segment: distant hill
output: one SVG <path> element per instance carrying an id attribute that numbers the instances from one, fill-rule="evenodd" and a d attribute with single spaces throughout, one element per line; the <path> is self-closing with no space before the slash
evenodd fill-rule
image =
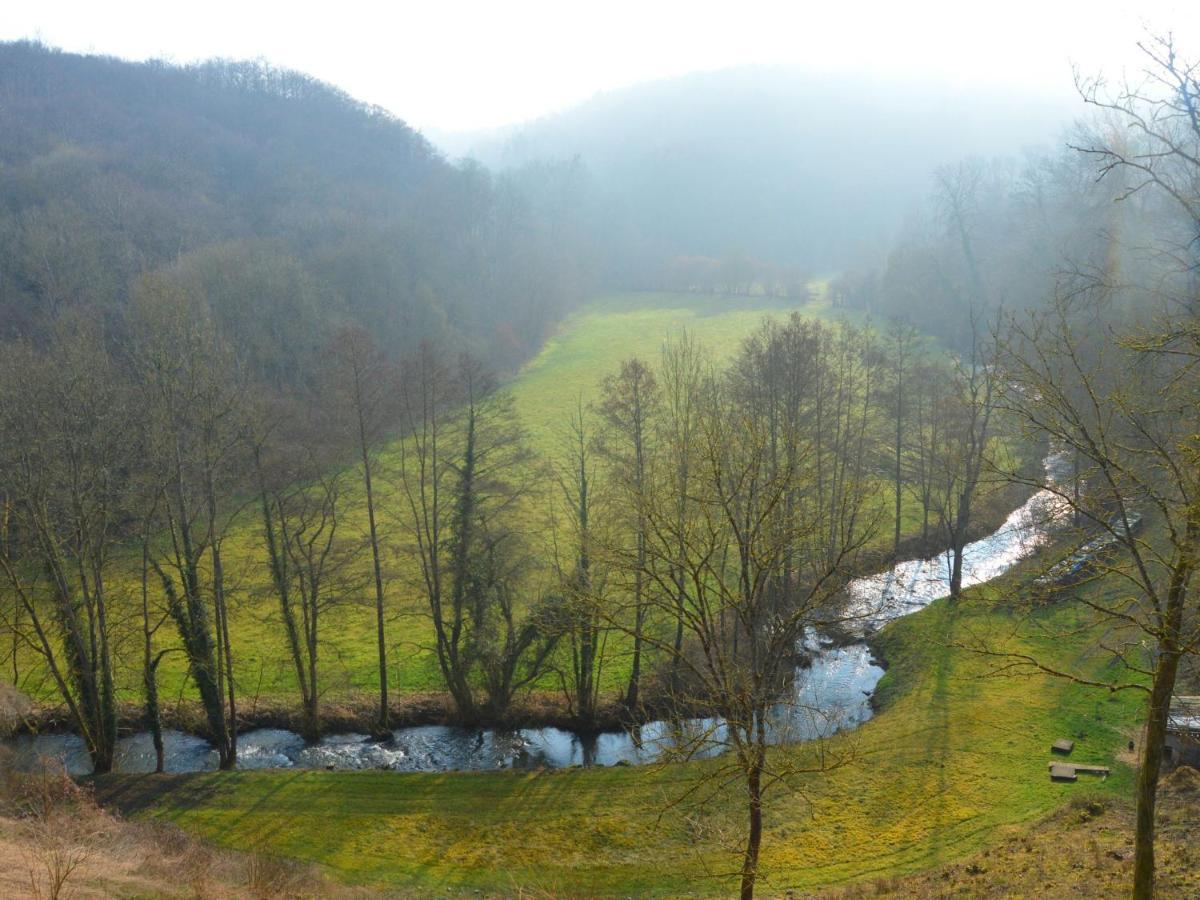
<path id="1" fill-rule="evenodd" d="M 582 291 L 582 270 L 555 214 L 570 204 L 550 204 L 509 179 L 497 179 L 477 166 L 453 166 L 404 122 L 309 77 L 258 63 L 216 61 L 185 67 L 70 54 L 24 42 L 0 44 L 0 335 L 36 337 L 68 310 L 91 307 L 106 315 L 119 311 L 139 274 L 162 267 L 202 287 L 220 321 L 266 377 L 295 378 L 298 362 L 341 320 L 368 326 L 384 344 L 405 344 L 423 337 L 448 336 L 468 342 L 502 363 L 517 361 L 539 344 L 547 325 Z"/>
<path id="2" fill-rule="evenodd" d="M 887 238 L 911 206 L 927 192 L 934 167 L 966 157 L 1016 154 L 1028 145 L 1054 143 L 1072 113 L 1056 100 L 928 83 L 897 83 L 864 78 L 834 78 L 778 68 L 747 68 L 689 75 L 605 93 L 565 112 L 502 131 L 438 137 L 450 155 L 469 155 L 495 168 L 526 166 L 534 161 L 578 159 L 591 178 L 598 216 L 607 221 L 611 258 L 616 266 L 673 254 L 723 256 L 737 253 L 825 272 L 841 266 L 862 247 Z"/>

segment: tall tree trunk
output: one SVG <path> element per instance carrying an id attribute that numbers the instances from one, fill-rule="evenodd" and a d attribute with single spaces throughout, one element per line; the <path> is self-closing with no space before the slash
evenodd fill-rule
<path id="1" fill-rule="evenodd" d="M 149 541 L 148 533 L 143 533 L 141 581 L 143 636 L 143 676 L 145 711 L 155 753 L 156 764 L 155 772 L 160 773 L 165 769 L 165 750 L 162 733 L 161 718 L 158 700 L 156 676 L 157 661 L 153 655 L 152 641 L 153 633 L 150 624 L 148 597 Z"/>
<path id="2" fill-rule="evenodd" d="M 758 866 L 762 835 L 762 763 L 756 754 L 746 772 L 749 821 L 749 829 L 743 857 L 740 896 L 743 900 L 752 900 L 754 893 L 758 872 Z"/>
<path id="3" fill-rule="evenodd" d="M 1192 511 L 1187 522 L 1185 545 L 1172 572 L 1166 599 L 1166 608 L 1161 619 L 1161 635 L 1159 639 L 1159 656 L 1153 680 L 1140 768 L 1136 790 L 1136 813 L 1133 897 L 1137 900 L 1151 900 L 1154 895 L 1155 873 L 1155 857 L 1154 846 L 1156 798 L 1164 751 L 1171 699 L 1175 686 L 1181 652 L 1180 646 L 1185 604 L 1195 562 L 1195 549 L 1200 538 L 1200 515 Z"/>
<path id="4" fill-rule="evenodd" d="M 388 694 L 387 648 L 386 639 L 384 593 L 370 458 L 366 435 L 366 427 L 360 409 L 358 422 L 360 454 L 363 467 L 374 581 L 379 681 L 380 685 L 379 710 L 376 726 L 378 732 L 383 733 L 390 731 L 390 712 Z"/>
<path id="5" fill-rule="evenodd" d="M 1154 896 L 1155 872 L 1155 852 L 1154 847 L 1156 798 L 1164 751 L 1171 696 L 1175 683 L 1179 658 L 1178 650 L 1162 651 L 1154 676 L 1142 753 L 1141 765 L 1136 787 L 1136 814 L 1133 897 L 1137 900 L 1151 900 Z"/>
<path id="6" fill-rule="evenodd" d="M 213 567 L 214 594 L 217 612 L 216 620 L 218 649 L 218 666 L 223 667 L 219 678 L 224 684 L 228 706 L 225 740 L 227 751 L 220 765 L 221 770 L 236 768 L 237 748 L 236 691 L 233 676 L 233 667 L 228 615 L 224 585 L 223 566 L 218 539 L 213 542 L 211 555 Z"/>
<path id="7" fill-rule="evenodd" d="M 638 556 L 639 564 L 635 577 L 635 613 L 633 654 L 630 675 L 625 698 L 625 706 L 631 710 L 636 709 L 639 702 L 642 643 L 642 636 L 645 612 L 642 596 L 644 590 L 641 573 L 644 565 L 644 536 L 639 530 L 638 539 Z"/>

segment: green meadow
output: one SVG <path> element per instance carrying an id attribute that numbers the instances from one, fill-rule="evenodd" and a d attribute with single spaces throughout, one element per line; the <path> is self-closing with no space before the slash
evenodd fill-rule
<path id="1" fill-rule="evenodd" d="M 570 414 L 580 400 L 587 404 L 597 396 L 600 380 L 632 356 L 655 364 L 666 341 L 687 331 L 703 348 L 715 366 L 730 358 L 767 316 L 783 317 L 798 309 L 804 315 L 833 320 L 839 315 L 823 298 L 823 284 L 814 285 L 814 299 L 800 307 L 759 295 L 731 297 L 708 295 L 656 293 L 619 294 L 598 298 L 569 317 L 533 359 L 506 386 L 540 459 L 550 458 L 559 447 Z M 231 606 L 231 636 L 242 710 L 253 710 L 258 702 L 285 703 L 297 694 L 295 676 L 268 573 L 256 503 L 249 501 L 222 544 Z M 394 451 L 386 446 L 379 451 L 380 475 L 377 479 L 388 603 L 389 677 L 392 690 L 401 694 L 441 690 L 442 684 L 432 649 L 433 637 L 400 516 L 405 508 L 387 470 Z M 378 689 L 373 599 L 364 579 L 363 587 L 325 615 L 322 634 L 322 689 L 327 703 Z M 110 589 L 123 593 L 123 628 L 114 648 L 119 692 L 130 701 L 141 698 L 140 598 L 135 559 L 128 560 L 125 578 L 110 578 Z M 160 695 L 165 704 L 193 697 L 182 652 L 166 654 L 159 669 Z M 526 524 L 527 536 L 534 551 L 548 548 L 547 492 L 555 490 L 547 481 L 530 501 Z M 348 472 L 342 518 L 344 534 L 366 534 L 366 513 L 358 478 Z M 602 675 L 602 689 L 615 694 L 628 678 L 628 641 L 614 635 Z M 891 538 L 891 485 L 881 477 L 879 547 Z M 920 505 L 910 497 L 902 508 L 902 530 L 906 535 L 920 532 Z M 48 678 L 24 680 L 21 687 L 40 699 L 58 699 Z M 164 648 L 177 642 L 171 621 L 161 627 L 156 640 Z M 37 674 L 37 659 L 26 649 L 17 662 Z M 558 677 L 547 673 L 538 687 L 556 690 Z M 549 589 L 549 573 L 543 573 L 530 590 Z"/>
<path id="2" fill-rule="evenodd" d="M 1110 694 L 1045 676 L 997 675 L 995 661 L 964 648 L 986 635 L 991 646 L 1024 653 L 1052 654 L 1057 663 L 1100 677 L 1109 665 L 1082 624 L 1083 610 L 1069 601 L 1031 611 L 1009 604 L 1015 577 L 970 592 L 956 607 L 944 600 L 888 626 L 879 642 L 889 667 L 878 693 L 881 712 L 860 729 L 831 738 L 824 750 L 850 762 L 826 774 L 800 776 L 772 790 L 762 857 L 769 894 L 914 872 L 968 856 L 1075 798 L 1129 794 L 1132 772 L 1115 758 L 1139 715 L 1136 692 Z M 736 861 L 727 836 L 737 833 L 741 808 L 736 790 L 705 806 L 673 805 L 711 769 L 711 761 L 656 766 L 526 772 L 418 774 L 266 771 L 180 776 L 106 777 L 97 785 L 102 798 L 136 815 L 175 823 L 219 843 L 316 862 L 340 880 L 400 889 L 405 895 L 475 890 L 505 894 L 643 895 L 728 894 L 736 883 L 727 875 Z M 1049 745 L 1058 736 L 1077 740 L 1073 760 L 1113 766 L 1110 778 L 1059 785 L 1048 780 Z M 775 749 L 776 761 L 813 759 L 814 745 Z"/>
<path id="3" fill-rule="evenodd" d="M 968 593 L 957 606 L 943 601 L 889 625 L 877 642 L 889 668 L 877 692 L 879 714 L 859 729 L 832 737 L 822 749 L 847 764 L 823 774 L 801 776 L 775 788 L 769 804 L 763 861 L 768 892 L 820 887 L 914 872 L 967 856 L 1076 797 L 1128 794 L 1132 774 L 1115 756 L 1137 719 L 1139 698 L 1130 692 L 1112 695 L 1047 677 L 996 674 L 996 662 L 967 648 L 980 640 L 1016 652 L 1047 656 L 1099 678 L 1109 664 L 1085 628 L 1082 608 L 1067 602 L 1030 609 L 1020 603 L 1022 571 Z M 138 816 L 170 821 L 222 844 L 316 862 L 341 881 L 394 888 L 407 895 L 466 892 L 614 895 L 728 894 L 742 807 L 734 785 L 710 804 L 677 803 L 713 769 L 712 761 L 655 766 L 525 772 L 400 774 L 376 772 L 256 771 L 180 776 L 112 776 L 98 781 L 100 797 Z M 737 301 L 663 295 L 606 297 L 573 315 L 509 386 L 538 449 L 549 453 L 565 413 L 579 398 L 592 399 L 600 377 L 632 354 L 654 360 L 664 339 L 687 327 L 718 362 L 729 356 L 764 316 L 788 312 L 754 297 Z M 288 696 L 293 688 L 259 559 L 256 524 L 249 518 L 229 541 L 243 580 L 233 631 L 244 696 Z M 390 625 L 401 690 L 437 689 L 417 600 L 406 580 L 404 547 L 393 531 L 389 541 L 389 596 L 398 613 Z M 339 610 L 323 648 L 331 693 L 369 689 L 374 685 L 370 609 L 351 606 Z M 1063 735 L 1078 740 L 1075 759 L 1113 765 L 1109 779 L 1056 785 L 1048 779 L 1049 744 Z M 778 762 L 810 763 L 818 748 L 811 744 L 772 750 Z M 618 656 L 609 666 L 609 688 L 615 688 L 625 673 Z M 186 690 L 181 666 L 168 674 L 176 691 Z M 823 302 L 805 306 L 805 314 L 831 316 Z M 908 508 L 902 525 L 915 531 L 916 509 Z"/>

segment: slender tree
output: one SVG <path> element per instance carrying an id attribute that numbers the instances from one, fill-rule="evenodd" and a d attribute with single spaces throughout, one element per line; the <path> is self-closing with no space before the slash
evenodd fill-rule
<path id="1" fill-rule="evenodd" d="M 908 443 L 905 426 L 909 424 L 910 414 L 914 359 L 919 336 L 915 328 L 903 319 L 892 319 L 887 332 L 885 353 L 890 375 L 890 396 L 889 411 L 894 429 L 892 437 L 893 525 L 893 556 L 898 558 L 901 540 L 903 499 L 906 489 L 906 450 Z"/>
<path id="2" fill-rule="evenodd" d="M 633 644 L 630 674 L 624 700 L 627 709 L 636 709 L 640 701 L 646 608 L 645 593 L 645 559 L 646 527 L 639 498 L 645 495 L 651 468 L 653 421 L 658 411 L 660 391 L 653 371 L 640 359 L 632 358 L 621 363 L 619 372 L 603 379 L 598 409 L 607 426 L 601 445 L 612 470 L 614 483 L 621 485 L 629 502 L 630 514 L 628 528 L 635 550 L 635 564 L 629 569 L 632 578 Z"/>
<path id="3" fill-rule="evenodd" d="M 801 775 L 819 773 L 846 761 L 819 742 L 803 754 L 772 754 L 770 746 L 788 726 L 788 717 L 777 715 L 793 674 L 796 647 L 809 629 L 827 627 L 858 614 L 845 608 L 840 593 L 855 571 L 857 556 L 877 525 L 870 511 L 872 462 L 866 437 L 871 403 L 867 371 L 848 351 L 809 355 L 812 347 L 839 347 L 840 337 L 797 319 L 785 325 L 768 324 L 746 347 L 728 375 L 709 374 L 700 385 L 688 497 L 689 514 L 680 518 L 675 478 L 658 477 L 636 498 L 647 538 L 644 548 L 616 540 L 607 552 L 629 569 L 642 566 L 649 609 L 672 617 L 678 612 L 679 568 L 683 568 L 685 641 L 677 657 L 692 700 L 714 711 L 711 727 L 677 735 L 676 751 L 685 755 L 721 747 L 728 751 L 705 775 L 710 779 L 737 781 L 747 817 L 738 873 L 743 897 L 752 897 L 762 877 L 760 862 L 765 802 L 772 788 Z M 818 387 L 844 399 L 841 421 L 850 432 L 816 448 L 829 421 L 815 416 Z M 807 414 L 795 416 L 792 428 L 780 428 L 782 389 L 790 382 L 804 400 Z M 665 655 L 675 654 L 673 638 L 648 629 L 642 639 Z M 772 371 L 780 373 L 778 387 L 764 389 L 757 376 Z M 830 727 L 836 716 L 832 710 L 805 710 Z M 834 460 L 830 446 L 850 456 Z"/>
<path id="4" fill-rule="evenodd" d="M 359 461 L 367 510 L 367 540 L 370 548 L 376 619 L 376 636 L 379 690 L 379 707 L 375 730 L 383 735 L 390 730 L 390 712 L 388 688 L 388 644 L 386 630 L 387 611 L 379 525 L 379 513 L 375 491 L 378 464 L 374 454 L 392 418 L 392 407 L 396 373 L 366 331 L 360 328 L 345 327 L 336 334 L 328 351 L 332 365 L 332 388 L 344 412 L 345 426 Z"/>
<path id="5" fill-rule="evenodd" d="M 563 499 L 565 525 L 561 538 L 557 526 L 551 529 L 555 537 L 554 556 L 560 589 L 564 599 L 562 630 L 566 632 L 570 653 L 570 670 L 564 677 L 564 691 L 574 719 L 585 729 L 594 728 L 599 702 L 599 692 L 608 634 L 607 593 L 607 569 L 597 558 L 597 513 L 603 506 L 598 470 L 596 442 L 588 409 L 579 398 L 565 430 L 555 468 L 556 479 Z"/>

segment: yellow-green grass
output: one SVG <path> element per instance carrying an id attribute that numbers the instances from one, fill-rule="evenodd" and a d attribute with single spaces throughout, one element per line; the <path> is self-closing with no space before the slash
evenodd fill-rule
<path id="1" fill-rule="evenodd" d="M 732 297 L 660 293 L 622 294 L 599 298 L 568 318 L 543 349 L 509 384 L 518 415 L 528 429 L 534 449 L 544 458 L 555 453 L 570 413 L 580 398 L 585 404 L 596 397 L 600 380 L 633 355 L 657 363 L 664 342 L 688 330 L 716 365 L 731 357 L 765 316 L 785 316 L 795 309 L 814 317 L 837 318 L 818 290 L 816 299 L 800 307 L 762 296 Z M 288 700 L 298 693 L 278 608 L 270 586 L 256 504 L 248 504 L 223 542 L 224 565 L 230 582 L 231 638 L 244 711 L 260 700 Z M 399 519 L 405 506 L 386 473 L 394 453 L 386 448 L 380 454 L 382 477 L 377 477 L 388 601 L 389 679 L 394 693 L 439 690 L 443 686 L 431 648 L 433 637 L 416 582 L 417 575 Z M 374 609 L 365 585 L 350 600 L 325 614 L 321 648 L 322 687 L 327 699 L 378 688 Z M 114 647 L 120 696 L 135 700 L 141 696 L 139 597 L 135 563 L 131 558 L 122 577 L 109 576 L 110 592 L 119 595 L 119 637 Z M 160 692 L 165 701 L 193 696 L 183 653 L 167 654 L 159 669 Z M 359 481 L 349 472 L 341 521 L 344 534 L 366 533 L 366 516 Z M 603 671 L 602 690 L 614 694 L 628 677 L 628 642 L 615 635 L 608 645 L 610 658 Z M 878 546 L 883 547 L 891 537 L 891 485 L 881 477 L 878 492 L 881 521 Z M 536 500 L 525 523 L 535 550 L 545 548 L 546 520 Z M 907 536 L 921 531 L 921 510 L 911 494 L 902 506 L 902 532 Z M 57 699 L 51 681 L 27 678 L 21 687 L 43 700 Z M 18 660 L 18 669 L 39 672 L 33 653 L 26 649 Z M 159 644 L 168 647 L 178 642 L 169 620 L 159 633 Z M 553 690 L 559 681 L 549 674 L 539 686 Z"/>
<path id="2" fill-rule="evenodd" d="M 956 608 L 945 600 L 889 626 L 881 641 L 890 666 L 878 693 L 883 711 L 855 732 L 833 737 L 827 749 L 855 754 L 852 764 L 825 774 L 799 777 L 789 790 L 777 786 L 769 802 L 762 860 L 770 891 L 808 888 L 913 872 L 966 856 L 999 839 L 1007 826 L 1032 821 L 1072 798 L 1087 794 L 1127 794 L 1132 773 L 1115 757 L 1137 717 L 1139 697 L 1132 692 L 1113 695 L 1046 676 L 994 676 L 995 662 L 960 646 L 987 636 L 992 646 L 1038 655 L 1097 677 L 1109 667 L 1093 635 L 1077 630 L 1085 614 L 1068 601 L 1027 614 L 1005 606 L 995 585 L 974 591 Z M 220 843 L 317 862 L 341 879 L 421 893 L 460 889 L 515 893 L 517 888 L 574 894 L 728 894 L 733 882 L 712 872 L 728 872 L 734 860 L 715 835 L 737 821 L 741 813 L 736 787 L 708 810 L 669 808 L 713 763 L 688 763 L 649 768 L 414 775 L 277 771 L 168 777 L 108 777 L 99 783 L 100 796 L 140 815 L 171 821 Z M 1113 766 L 1109 779 L 1062 784 L 1048 780 L 1049 745 L 1058 736 L 1077 740 L 1073 760 Z M 810 746 L 775 750 L 783 758 L 812 753 Z"/>

